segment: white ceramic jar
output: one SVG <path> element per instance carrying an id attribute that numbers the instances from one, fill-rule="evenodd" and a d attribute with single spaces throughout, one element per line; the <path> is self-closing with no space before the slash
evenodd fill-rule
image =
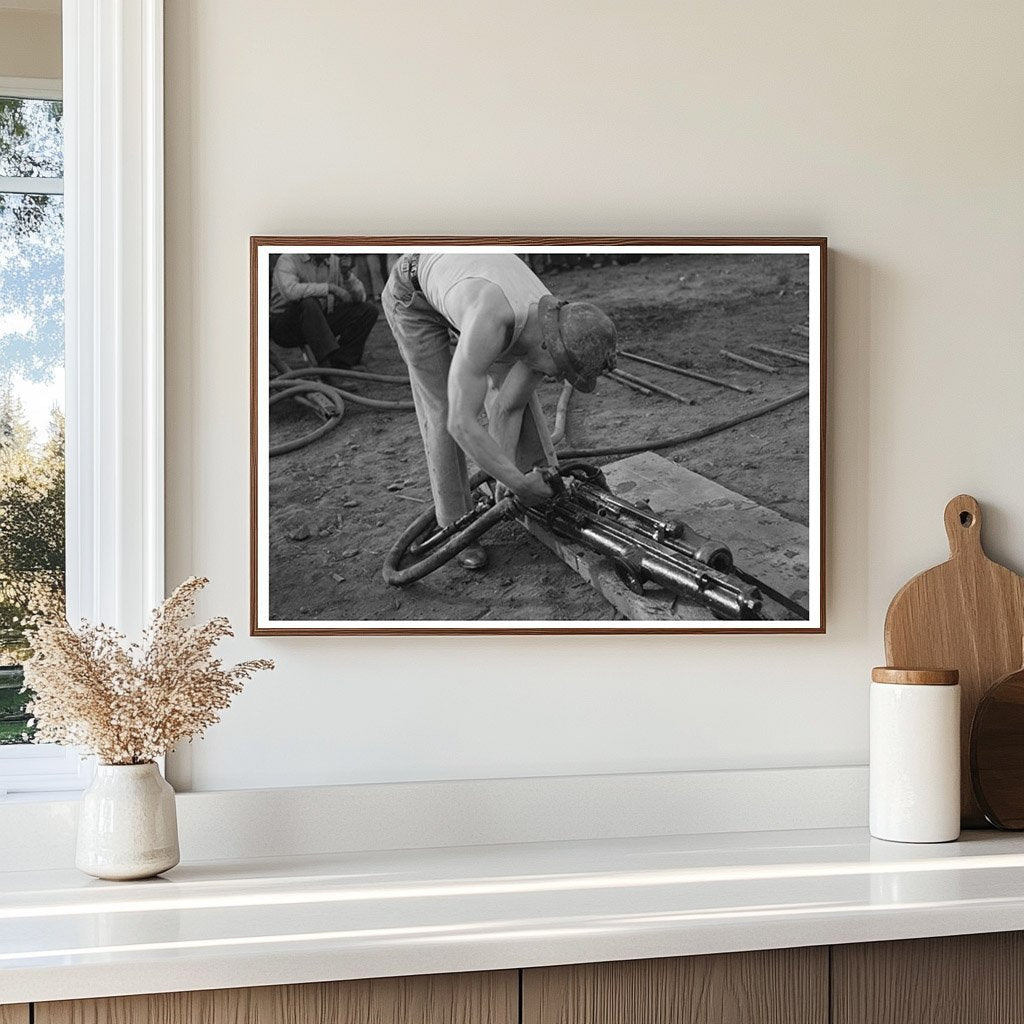
<path id="1" fill-rule="evenodd" d="M 180 861 L 174 789 L 164 780 L 155 762 L 137 765 L 97 765 L 93 781 L 80 800 L 76 865 L 82 871 L 100 879 L 125 880 L 151 877 L 176 865 Z"/>
<path id="2" fill-rule="evenodd" d="M 870 832 L 875 838 L 906 843 L 935 843 L 956 840 L 960 833 L 961 768 L 960 751 L 960 687 L 956 670 L 875 668 L 872 673 L 870 704 Z"/>

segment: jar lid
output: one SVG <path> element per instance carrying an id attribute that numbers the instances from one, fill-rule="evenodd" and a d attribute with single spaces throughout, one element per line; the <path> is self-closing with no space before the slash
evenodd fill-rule
<path id="1" fill-rule="evenodd" d="M 959 672 L 955 669 L 939 669 L 935 668 L 905 669 L 889 667 L 874 667 L 871 676 L 873 682 L 887 684 L 920 685 L 935 685 L 942 686 L 957 685 L 959 681 Z"/>

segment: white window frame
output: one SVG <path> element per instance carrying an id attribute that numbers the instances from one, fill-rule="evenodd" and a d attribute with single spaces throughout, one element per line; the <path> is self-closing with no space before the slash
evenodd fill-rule
<path id="1" fill-rule="evenodd" d="M 60 80 L 0 76 L 0 98 L 10 98 L 58 101 L 62 100 L 62 84 Z M 64 194 L 64 178 L 44 177 L 11 177 L 0 175 L 0 192 L 28 194 Z"/>
<path id="2" fill-rule="evenodd" d="M 163 0 L 63 0 L 63 83 L 34 82 L 64 100 L 66 456 L 67 605 L 71 622 L 83 617 L 112 624 L 132 635 L 139 634 L 148 613 L 164 596 L 163 197 Z M 82 788 L 91 776 L 92 763 L 62 748 L 16 746 L 0 750 L 0 793 L 58 793 Z"/>
<path id="3" fill-rule="evenodd" d="M 62 80 L 58 79 L 35 78 L 0 76 L 0 96 L 27 99 L 62 100 L 63 96 Z"/>

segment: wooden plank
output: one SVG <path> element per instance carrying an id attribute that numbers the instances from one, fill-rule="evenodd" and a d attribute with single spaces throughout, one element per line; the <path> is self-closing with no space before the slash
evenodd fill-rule
<path id="1" fill-rule="evenodd" d="M 994 933 L 988 934 L 834 946 L 832 950 L 832 1019 L 835 1024 L 1005 1024 L 1024 1020 L 1024 933 Z"/>
<path id="2" fill-rule="evenodd" d="M 738 565 L 782 592 L 801 600 L 806 599 L 809 579 L 809 548 L 807 527 L 655 453 L 645 451 L 602 467 L 611 488 L 618 495 L 632 502 L 645 499 L 656 514 L 683 519 L 696 531 L 729 546 Z"/>
<path id="3" fill-rule="evenodd" d="M 518 1024 L 518 971 L 503 971 L 235 989 L 40 1003 L 35 1006 L 35 1024 L 243 1024 L 439 1024 Z"/>
<path id="4" fill-rule="evenodd" d="M 13 1004 L 4 1006 L 0 1004 L 0 1024 L 29 1024 L 30 1019 L 29 1006 L 26 1004 Z"/>
<path id="5" fill-rule="evenodd" d="M 523 972 L 523 1024 L 765 1024 L 825 1024 L 828 1019 L 828 948 L 816 947 L 533 969 Z"/>

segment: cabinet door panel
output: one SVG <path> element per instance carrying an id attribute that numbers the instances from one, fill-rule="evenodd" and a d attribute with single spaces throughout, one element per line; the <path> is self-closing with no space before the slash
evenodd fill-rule
<path id="1" fill-rule="evenodd" d="M 0 1006 L 0 1024 L 29 1024 L 30 1017 L 29 1012 L 29 1008 L 27 1004 L 12 1005 Z"/>
<path id="2" fill-rule="evenodd" d="M 518 972 L 499 972 L 445 975 L 150 995 L 36 1004 L 35 1024 L 518 1024 Z"/>
<path id="3" fill-rule="evenodd" d="M 826 1024 L 828 1017 L 828 957 L 826 948 L 763 951 L 534 969 L 523 972 L 523 1024 Z"/>
<path id="4" fill-rule="evenodd" d="M 1011 1024 L 1024 1021 L 1024 933 L 995 933 L 988 934 L 834 946 L 832 950 L 832 1003 L 834 1024 L 962 1024 Z"/>

